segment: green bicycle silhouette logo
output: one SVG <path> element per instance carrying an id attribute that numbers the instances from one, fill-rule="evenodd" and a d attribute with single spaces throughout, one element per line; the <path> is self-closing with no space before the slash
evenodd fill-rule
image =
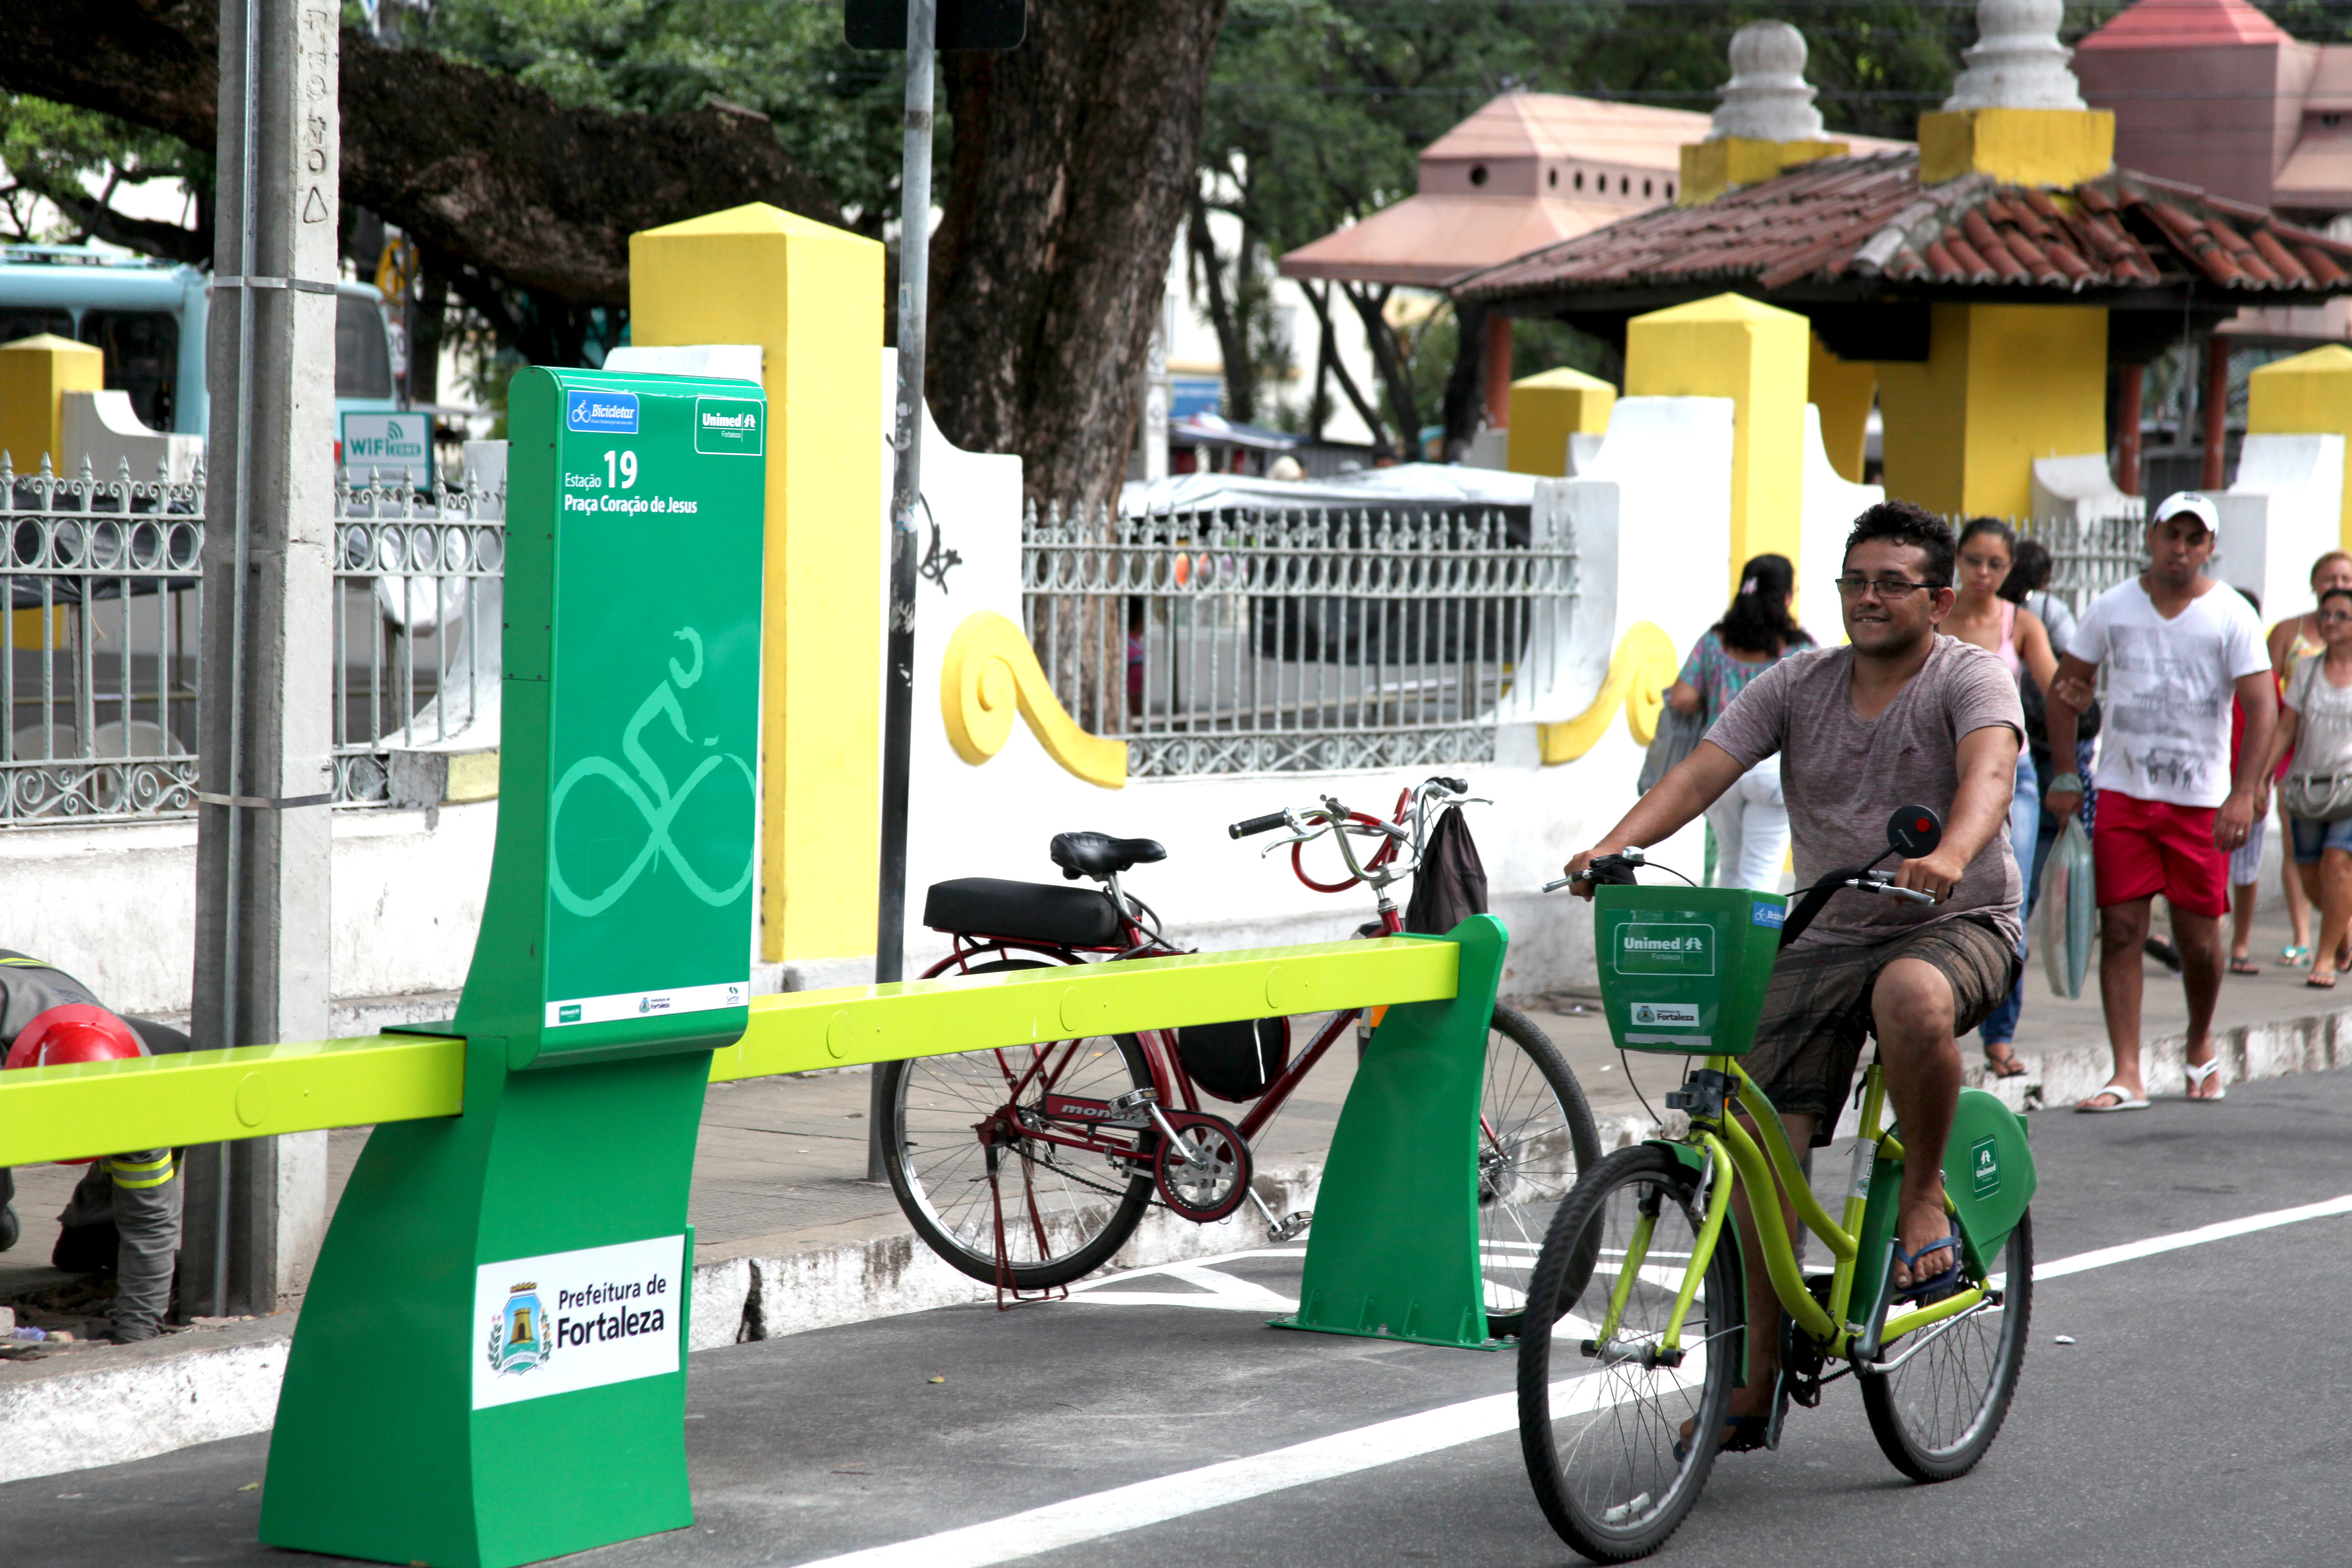
<path id="1" fill-rule="evenodd" d="M 743 868 L 730 886 L 719 888 L 702 877 L 672 838 L 672 827 L 680 811 L 710 775 L 732 763 L 749 789 L 756 786 L 752 771 L 741 756 L 724 752 L 705 757 L 673 792 L 663 769 L 640 741 L 644 730 L 662 717 L 680 740 L 694 744 L 678 693 L 695 686 L 704 672 L 704 643 L 696 629 L 688 626 L 672 634 L 692 648 L 692 668 L 682 668 L 675 657 L 668 660 L 669 676 L 648 695 L 624 729 L 620 749 L 635 771 L 635 778 L 607 756 L 588 756 L 573 763 L 558 782 L 550 803 L 550 876 L 553 893 L 561 907 L 580 917 L 598 916 L 623 898 L 657 858 L 666 861 L 693 896 L 711 908 L 724 908 L 743 895 L 754 875 L 755 849 L 747 840 Z M 559 826 L 565 804 L 575 787 L 593 776 L 607 779 L 642 816 L 648 833 L 645 842 L 626 867 L 604 889 L 585 896 L 571 885 L 561 868 Z M 699 742 L 706 749 L 718 747 L 718 736 Z"/>

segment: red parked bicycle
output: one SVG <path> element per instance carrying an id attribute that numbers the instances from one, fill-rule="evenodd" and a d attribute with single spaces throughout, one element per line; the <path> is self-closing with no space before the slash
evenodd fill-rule
<path id="1" fill-rule="evenodd" d="M 1251 1145 L 1305 1077 L 1362 1016 L 1355 1009 L 1332 1015 L 1293 1058 L 1289 1018 L 1096 1037 L 896 1062 L 882 1066 L 883 1144 L 888 1179 L 916 1234 L 957 1268 L 1013 1295 L 1066 1285 L 1105 1264 L 1155 1204 L 1197 1224 L 1220 1220 L 1254 1203 L 1277 1242 L 1302 1233 L 1311 1211 L 1276 1218 L 1253 1188 Z M 1601 1153 L 1591 1113 L 1570 1068 L 1540 1028 L 1516 1009 L 1497 1004 L 1488 1038 L 1478 1165 L 1478 1214 L 1491 1331 L 1511 1333 L 1552 1211 Z M 940 883 L 928 890 L 925 924 L 954 935 L 954 951 L 925 977 L 1174 955 L 1155 912 L 1121 885 L 1122 873 L 1166 858 L 1159 842 L 1068 832 L 1054 837 L 1049 852 L 1066 879 L 1092 879 L 1096 889 L 973 878 Z M 1294 871 L 1311 888 L 1332 893 L 1363 883 L 1374 890 L 1378 918 L 1360 936 L 1397 935 L 1403 926 L 1388 888 L 1413 873 L 1437 812 L 1472 801 L 1464 781 L 1434 777 L 1402 794 L 1391 821 L 1349 810 L 1335 798 L 1234 825 L 1234 838 L 1287 827 Z M 1320 882 L 1307 870 L 1305 847 L 1328 837 L 1346 865 L 1344 879 Z M 1249 1106 L 1236 1121 L 1205 1109 L 1203 1098 Z M 1360 859 L 1354 839 L 1380 840 Z"/>

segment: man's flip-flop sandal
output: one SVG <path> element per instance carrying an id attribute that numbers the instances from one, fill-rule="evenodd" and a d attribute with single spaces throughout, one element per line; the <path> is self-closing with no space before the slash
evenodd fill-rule
<path id="1" fill-rule="evenodd" d="M 2259 975 L 2263 973 L 2263 966 L 2249 957 L 2237 956 L 2231 958 L 2229 963 L 2229 972 L 2233 974 L 2242 975 Z"/>
<path id="2" fill-rule="evenodd" d="M 1984 1047 L 1984 1057 L 1989 1070 L 1994 1077 L 2005 1079 L 2026 1075 L 2028 1069 L 2005 1042 L 2000 1045 L 2001 1055 L 1996 1055 L 1992 1046 Z"/>
<path id="3" fill-rule="evenodd" d="M 2075 1106 L 2076 1112 L 2100 1114 L 2145 1110 L 2149 1108 L 2149 1101 L 2144 1097 L 2111 1082 Z M 2117 1102 L 2112 1105 L 2100 1105 L 2090 1102 L 2103 1097 L 2114 1097 Z"/>
<path id="4" fill-rule="evenodd" d="M 1894 1244 L 1895 1258 L 1916 1273 L 1912 1286 L 1898 1289 L 1891 1299 L 1896 1301 L 1911 1301 L 1921 1307 L 1930 1306 L 1958 1289 L 1962 1263 L 1959 1235 L 1954 1227 L 1946 1237 L 1924 1245 L 1915 1253 L 1906 1252 L 1897 1239 Z M 1916 1278 L 1919 1259 L 1946 1248 L 1951 1249 L 1951 1262 L 1939 1273 L 1923 1279 Z"/>
<path id="5" fill-rule="evenodd" d="M 1768 1447 L 1771 1421 L 1768 1415 L 1740 1415 L 1725 1417 L 1723 1436 L 1718 1447 L 1718 1453 L 1749 1451 Z M 1686 1444 L 1679 1438 L 1673 1447 L 1673 1456 L 1679 1464 L 1686 1456 Z"/>
<path id="6" fill-rule="evenodd" d="M 2221 1063 L 2217 1058 L 2201 1064 L 2183 1063 L 2189 1089 L 2188 1099 L 2201 1103 L 2217 1102 L 2226 1098 L 2226 1088 L 2217 1083 L 2214 1091 L 2209 1095 L 2199 1092 L 2209 1080 L 2214 1079 L 2221 1069 Z"/>

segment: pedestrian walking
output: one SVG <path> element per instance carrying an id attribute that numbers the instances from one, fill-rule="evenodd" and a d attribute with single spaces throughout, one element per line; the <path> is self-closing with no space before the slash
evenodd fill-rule
<path id="1" fill-rule="evenodd" d="M 2333 989 L 2341 969 L 2340 951 L 2352 926 L 2352 586 L 2323 589 L 2316 617 L 2324 651 L 2298 661 L 2288 682 L 2283 712 L 2267 753 L 2271 765 L 2293 756 L 2278 789 L 2287 817 L 2294 868 L 2320 917 L 2312 970 L 2305 984 L 2318 989 Z"/>
<path id="2" fill-rule="evenodd" d="M 2072 752 L 2077 714 L 2088 706 L 2095 671 L 2104 663 L 2110 672 L 2098 772 L 2100 804 L 2093 847 L 2101 928 L 2101 996 L 2114 1064 L 2109 1082 L 2076 1107 L 2094 1112 L 2146 1109 L 2141 1039 L 2142 955 L 2153 897 L 2161 892 L 2169 907 L 2189 1015 L 2186 1055 L 2190 1099 L 2218 1100 L 2223 1091 L 2210 1029 L 2224 964 L 2219 921 L 2228 910 L 2228 855 L 2245 842 L 2263 795 L 2277 700 L 2259 621 L 2242 595 L 2203 572 L 2214 547 L 2215 507 L 2201 495 L 2180 491 L 2160 503 L 2145 536 L 2151 564 L 2137 577 L 2103 594 L 2087 611 L 2062 662 L 2048 710 L 2053 752 Z M 2082 799 L 2078 775 L 2053 780 L 2049 805 L 2062 816 Z M 2245 742 L 2233 774 L 2229 763 L 2232 695 L 2247 711 Z"/>
<path id="3" fill-rule="evenodd" d="M 1755 676 L 1794 650 L 1814 646 L 1814 639 L 1792 618 L 1793 567 L 1786 556 L 1769 552 L 1750 559 L 1742 569 L 1740 585 L 1722 618 L 1699 637 L 1664 700 L 1679 713 L 1698 717 L 1708 729 Z M 1754 764 L 1705 812 L 1717 845 L 1715 885 L 1776 891 L 1790 839 L 1790 823 L 1781 785 L 1780 756 L 1772 753 Z"/>
<path id="4" fill-rule="evenodd" d="M 1956 602 L 1938 630 L 1994 652 L 2021 692 L 2029 685 L 2044 694 L 2058 668 L 2048 634 L 2038 616 L 2000 594 L 2012 572 L 2017 539 L 2011 526 L 1987 516 L 1965 523 L 1958 542 Z M 2036 769 L 2027 750 L 2021 748 L 2017 760 L 2009 819 L 2011 848 L 2020 866 L 2022 898 L 2031 900 L 2032 847 L 2038 837 L 2042 805 Z M 2022 1012 L 2022 963 L 2009 994 L 1981 1025 L 1979 1041 L 1989 1068 L 1998 1077 L 2015 1077 L 2027 1071 L 2013 1052 L 2013 1039 Z M 2025 957 L 2024 937 L 2020 934 L 2019 956 Z"/>
<path id="5" fill-rule="evenodd" d="M 2272 660 L 2275 684 L 2283 696 L 2296 663 L 2319 652 L 2324 646 L 2317 624 L 2317 596 L 2330 587 L 2352 587 L 2352 554 L 2336 549 L 2316 558 L 2309 576 L 2314 595 L 2314 610 L 2285 617 L 2271 628 L 2265 642 Z M 2281 953 L 2282 962 L 2293 968 L 2312 963 L 2310 923 L 2312 906 L 2292 854 L 2282 858 L 2282 887 L 2292 929 L 2292 942 Z M 2283 833 L 2290 833 L 2283 795 L 2278 809 Z M 2339 953 L 2336 968 L 2342 969 L 2344 960 Z"/>

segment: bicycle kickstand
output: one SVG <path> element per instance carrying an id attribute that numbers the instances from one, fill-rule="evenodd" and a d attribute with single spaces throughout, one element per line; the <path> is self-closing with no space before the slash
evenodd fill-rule
<path id="1" fill-rule="evenodd" d="M 1067 1286 L 1050 1287 L 1033 1293 L 1024 1291 L 1013 1279 L 1006 1242 L 999 1178 L 1000 1150 L 992 1143 L 986 1148 L 986 1166 L 991 1191 L 994 1232 L 996 1307 L 1000 1312 L 1019 1305 L 1068 1298 Z M 1034 1189 L 1030 1183 L 1026 1159 L 1022 1162 L 1024 1191 L 1030 1197 L 1029 1212 L 1039 1256 L 1043 1258 L 1047 1243 L 1045 1229 L 1035 1209 Z"/>

